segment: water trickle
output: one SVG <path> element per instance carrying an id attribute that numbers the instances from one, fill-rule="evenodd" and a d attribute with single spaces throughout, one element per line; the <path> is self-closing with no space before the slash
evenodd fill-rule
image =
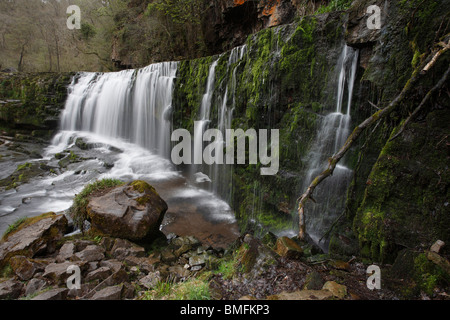
<path id="1" fill-rule="evenodd" d="M 321 123 L 311 150 L 308 155 L 306 174 L 301 189 L 301 193 L 305 191 L 313 179 L 325 169 L 327 165 L 327 159 L 338 151 L 347 138 L 350 132 L 351 109 L 353 90 L 356 74 L 358 59 L 358 50 L 345 46 L 338 62 L 338 68 L 339 72 L 336 97 L 336 107 L 335 111 L 325 116 Z M 322 182 L 315 190 L 314 197 L 316 203 L 308 203 L 306 211 L 306 228 L 308 235 L 326 251 L 328 246 L 327 241 L 319 241 L 331 225 L 343 213 L 345 202 L 345 193 L 351 178 L 352 170 L 345 166 L 345 157 L 336 167 L 332 177 Z"/>

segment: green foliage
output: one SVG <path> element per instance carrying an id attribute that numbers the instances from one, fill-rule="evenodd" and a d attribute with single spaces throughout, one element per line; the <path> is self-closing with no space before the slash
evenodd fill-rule
<path id="1" fill-rule="evenodd" d="M 347 10 L 351 5 L 353 0 L 332 0 L 326 5 L 322 5 L 316 10 L 315 14 L 320 14 L 334 11 Z"/>
<path id="2" fill-rule="evenodd" d="M 18 218 L 18 219 L 8 226 L 8 227 L 2 236 L 2 238 L 6 237 L 9 234 L 14 231 L 24 222 L 29 218 L 25 216 L 25 217 Z"/>
<path id="3" fill-rule="evenodd" d="M 169 279 L 165 281 L 158 281 L 154 288 L 143 293 L 141 300 L 207 300 L 211 299 L 211 296 L 208 282 L 199 278 L 191 278 L 187 280 L 182 282 L 176 283 L 173 280 Z"/>
<path id="4" fill-rule="evenodd" d="M 101 190 L 118 186 L 124 184 L 120 179 L 107 179 L 97 180 L 94 182 L 85 186 L 81 192 L 75 196 L 72 206 L 69 209 L 69 214 L 73 220 L 76 226 L 81 229 L 84 220 L 88 219 L 87 208 L 89 200 L 90 195 L 95 192 Z"/>
<path id="5" fill-rule="evenodd" d="M 92 38 L 96 35 L 96 31 L 94 26 L 88 23 L 84 22 L 82 22 L 80 31 L 82 39 L 86 40 L 90 40 Z"/>

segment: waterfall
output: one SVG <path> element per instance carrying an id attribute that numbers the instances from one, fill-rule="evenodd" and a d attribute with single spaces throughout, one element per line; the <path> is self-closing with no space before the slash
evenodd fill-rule
<path id="1" fill-rule="evenodd" d="M 221 139 L 214 140 L 213 144 L 223 148 L 225 143 L 223 139 L 225 136 L 225 130 L 231 128 L 235 105 L 236 77 L 236 72 L 237 68 L 243 60 L 246 50 L 246 44 L 232 49 L 228 58 L 226 71 L 228 76 L 231 76 L 230 80 L 226 83 L 223 95 L 220 91 L 215 94 L 219 98 L 213 101 L 215 85 L 215 69 L 222 55 L 210 65 L 205 91 L 200 108 L 200 114 L 198 122 L 198 126 L 194 136 L 194 149 L 199 150 L 196 154 L 201 154 L 200 149 L 203 144 L 203 134 L 207 128 L 209 123 L 215 123 L 218 129 L 222 134 Z M 232 165 L 223 163 L 223 164 L 216 163 L 206 166 L 193 166 L 191 170 L 197 182 L 209 182 L 208 189 L 229 203 L 231 201 L 232 185 Z M 217 109 L 217 119 L 210 119 L 212 108 Z M 197 162 L 193 162 L 199 164 L 202 160 L 197 158 Z M 226 82 L 229 77 L 224 77 Z"/>
<path id="2" fill-rule="evenodd" d="M 326 168 L 327 164 L 327 159 L 338 151 L 345 141 L 350 133 L 351 107 L 353 92 L 354 81 L 355 82 L 359 51 L 345 45 L 338 62 L 338 67 L 339 73 L 337 85 L 336 102 L 336 107 L 335 111 L 325 116 L 321 123 L 311 150 L 310 151 L 307 158 L 306 174 L 301 188 L 302 192 L 307 189 L 312 180 Z M 344 210 L 346 190 L 351 178 L 352 170 L 345 166 L 345 157 L 336 167 L 332 177 L 322 182 L 315 190 L 314 198 L 317 202 L 314 204 L 308 203 L 306 219 L 306 229 L 309 236 L 325 250 L 328 248 L 327 244 L 319 241 L 325 232 Z M 345 96 L 347 97 L 345 105 Z"/>
<path id="3" fill-rule="evenodd" d="M 69 89 L 69 93 L 64 110 L 61 117 L 61 130 L 92 132 L 105 137 L 120 138 L 150 150 L 161 156 L 168 158 L 170 154 L 171 115 L 173 83 L 177 69 L 177 62 L 165 62 L 151 65 L 142 69 L 108 73 L 83 73 L 74 79 Z"/>

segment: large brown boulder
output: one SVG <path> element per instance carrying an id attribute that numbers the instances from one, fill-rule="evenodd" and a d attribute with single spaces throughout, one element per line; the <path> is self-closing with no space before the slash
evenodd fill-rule
<path id="1" fill-rule="evenodd" d="M 49 212 L 36 217 L 26 219 L 12 231 L 2 237 L 0 244 L 0 268 L 7 264 L 13 256 L 19 255 L 31 258 L 39 254 L 53 253 L 56 249 L 57 240 L 61 240 L 67 230 L 68 224 L 67 218 L 63 215 L 57 215 L 53 212 Z"/>
<path id="2" fill-rule="evenodd" d="M 119 186 L 109 191 L 105 194 L 91 198 L 87 207 L 87 211 L 91 221 L 91 227 L 93 231 L 119 238 L 128 239 L 132 241 L 147 240 L 151 240 L 158 235 L 160 226 L 168 207 L 166 203 L 158 194 L 154 188 L 144 181 L 138 180 L 125 185 Z"/>

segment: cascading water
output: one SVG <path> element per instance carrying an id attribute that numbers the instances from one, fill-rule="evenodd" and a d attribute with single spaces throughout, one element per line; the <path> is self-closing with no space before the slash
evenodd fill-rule
<path id="1" fill-rule="evenodd" d="M 338 62 L 338 67 L 339 73 L 337 86 L 336 105 L 335 111 L 325 116 L 322 121 L 312 148 L 308 154 L 306 174 L 301 190 L 305 191 L 313 179 L 326 168 L 328 158 L 339 150 L 347 138 L 350 132 L 350 121 L 351 105 L 356 74 L 359 52 L 351 47 L 345 46 Z M 345 202 L 345 193 L 351 178 L 352 170 L 346 167 L 344 158 L 339 165 L 336 166 L 332 177 L 324 181 L 315 189 L 314 198 L 317 202 L 314 204 L 308 203 L 306 219 L 306 229 L 308 234 L 322 249 L 327 250 L 327 243 L 320 241 L 326 231 L 343 211 Z M 345 100 L 345 93 L 348 94 Z"/>
<path id="2" fill-rule="evenodd" d="M 210 67 L 205 91 L 200 108 L 200 118 L 198 121 L 198 126 L 194 136 L 194 149 L 199 150 L 204 150 L 200 147 L 203 145 L 203 134 L 207 128 L 209 123 L 213 122 L 217 124 L 217 128 L 223 136 L 212 143 L 219 148 L 224 146 L 225 129 L 231 129 L 233 113 L 235 106 L 236 76 L 236 70 L 243 59 L 246 51 L 246 44 L 232 49 L 228 58 L 227 65 L 227 72 L 231 77 L 230 82 L 226 83 L 225 89 L 223 94 L 216 94 L 220 98 L 213 102 L 213 97 L 215 85 L 215 69 L 222 56 L 213 62 Z M 214 163 L 210 165 L 197 165 L 192 167 L 193 174 L 198 182 L 209 182 L 208 189 L 229 203 L 231 201 L 232 185 L 232 165 L 223 163 L 223 164 Z M 211 109 L 217 110 L 217 119 L 211 119 Z M 201 159 L 197 159 L 197 163 L 201 163 Z M 198 150 L 195 154 L 202 154 Z M 229 77 L 225 77 L 226 82 Z"/>
<path id="3" fill-rule="evenodd" d="M 177 69 L 177 62 L 166 62 L 154 64 L 142 69 L 101 74 L 91 73 L 84 73 L 79 76 L 72 85 L 61 119 L 61 130 L 92 132 L 102 136 L 123 139 L 153 151 L 157 154 L 165 157 L 169 156 L 171 125 L 170 116 L 172 99 L 173 83 Z"/>
<path id="4" fill-rule="evenodd" d="M 236 71 L 243 58 L 246 51 L 246 44 L 232 49 L 227 64 L 227 69 L 228 71 L 232 70 L 231 83 L 227 84 L 222 98 L 222 102 L 217 106 L 220 106 L 217 119 L 218 129 L 222 134 L 222 139 L 226 134 L 226 129 L 231 129 L 233 114 L 235 108 L 236 76 Z M 223 163 L 225 164 L 214 164 L 209 169 L 210 176 L 212 180 L 212 191 L 230 204 L 232 198 L 232 165 Z M 223 147 L 225 141 L 219 140 L 215 142 Z M 229 101 L 228 97 L 229 91 L 231 95 L 231 105 L 227 102 Z"/>

